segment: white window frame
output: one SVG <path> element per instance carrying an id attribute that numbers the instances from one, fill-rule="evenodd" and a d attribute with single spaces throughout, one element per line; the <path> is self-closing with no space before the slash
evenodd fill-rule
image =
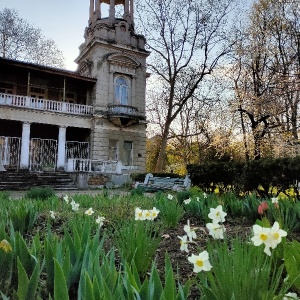
<path id="1" fill-rule="evenodd" d="M 117 75 L 114 80 L 114 101 L 116 104 L 125 105 L 129 105 L 131 93 L 131 81 L 129 77 L 127 76 L 121 75 Z M 124 79 L 127 85 L 127 97 L 126 101 L 117 97 L 117 81 L 120 79 Z"/>

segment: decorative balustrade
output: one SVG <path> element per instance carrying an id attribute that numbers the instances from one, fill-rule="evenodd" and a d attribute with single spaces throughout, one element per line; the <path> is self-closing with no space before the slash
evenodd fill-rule
<path id="1" fill-rule="evenodd" d="M 79 115 L 92 115 L 94 110 L 92 106 L 57 101 L 53 100 L 41 99 L 25 96 L 15 95 L 0 93 L 0 106 L 5 105 L 17 107 L 22 107 L 32 109 L 48 111 L 64 113 Z"/>
<path id="2" fill-rule="evenodd" d="M 124 105 L 108 105 L 108 113 L 114 115 L 119 115 L 136 116 L 142 116 L 142 114 L 138 111 L 139 110 L 135 107 Z"/>
<path id="3" fill-rule="evenodd" d="M 68 161 L 66 167 L 66 171 L 71 172 L 92 172 L 107 173 L 122 174 L 124 170 L 133 170 L 138 169 L 134 166 L 124 166 L 121 161 L 111 160 L 97 160 L 85 159 L 81 159 L 71 158 L 73 159 L 68 159 Z"/>

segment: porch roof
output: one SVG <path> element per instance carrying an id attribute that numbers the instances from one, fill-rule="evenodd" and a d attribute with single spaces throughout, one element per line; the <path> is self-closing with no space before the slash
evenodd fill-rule
<path id="1" fill-rule="evenodd" d="M 69 70 L 52 67 L 41 65 L 10 59 L 0 57 L 0 65 L 8 65 L 23 69 L 39 71 L 44 73 L 53 74 L 60 76 L 77 79 L 85 82 L 96 83 L 97 79 L 87 76 L 80 75 L 78 72 Z"/>

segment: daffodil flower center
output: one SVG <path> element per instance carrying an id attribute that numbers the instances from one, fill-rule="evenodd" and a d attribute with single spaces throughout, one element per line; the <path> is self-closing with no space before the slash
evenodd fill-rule
<path id="1" fill-rule="evenodd" d="M 203 265 L 203 261 L 201 260 L 197 260 L 196 263 L 197 266 L 202 267 Z"/>
<path id="2" fill-rule="evenodd" d="M 279 239 L 280 236 L 277 232 L 273 234 L 274 239 Z"/>
<path id="3" fill-rule="evenodd" d="M 260 236 L 260 239 L 264 241 L 267 240 L 267 235 L 262 233 Z"/>

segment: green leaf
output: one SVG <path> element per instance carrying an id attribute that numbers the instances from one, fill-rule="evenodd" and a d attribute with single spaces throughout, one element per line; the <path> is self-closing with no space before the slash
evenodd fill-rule
<path id="1" fill-rule="evenodd" d="M 69 298 L 67 286 L 65 277 L 62 269 L 60 265 L 56 259 L 54 257 L 54 300 L 68 300 Z"/>
<path id="2" fill-rule="evenodd" d="M 172 267 L 171 262 L 167 253 L 166 252 L 165 259 L 165 282 L 163 294 L 164 295 L 164 299 L 169 300 L 173 300 L 175 299 L 176 289 L 175 283 L 173 270 Z"/>
<path id="3" fill-rule="evenodd" d="M 286 245 L 284 252 L 284 264 L 288 274 L 289 282 L 293 282 L 293 286 L 298 290 L 299 293 L 300 289 L 300 278 L 299 274 L 300 266 L 300 243 L 294 241 L 291 243 Z"/>
<path id="4" fill-rule="evenodd" d="M 18 256 L 17 260 L 18 276 L 18 291 L 17 289 L 18 300 L 25 300 L 26 298 L 27 293 L 28 289 L 29 281 L 26 271 L 21 262 Z"/>
<path id="5" fill-rule="evenodd" d="M 42 265 L 41 269 L 38 261 L 35 267 L 29 282 L 27 296 L 27 300 L 31 300 L 37 298 L 35 297 L 37 292 L 39 279 L 40 279 L 40 274 L 43 267 Z"/>
<path id="6" fill-rule="evenodd" d="M 93 291 L 93 285 L 88 274 L 86 272 L 85 274 L 85 292 L 83 296 L 84 299 L 95 300 L 94 294 Z"/>
<path id="7" fill-rule="evenodd" d="M 9 298 L 0 291 L 0 292 L 2 299 L 3 300 L 10 300 L 10 298 Z"/>

